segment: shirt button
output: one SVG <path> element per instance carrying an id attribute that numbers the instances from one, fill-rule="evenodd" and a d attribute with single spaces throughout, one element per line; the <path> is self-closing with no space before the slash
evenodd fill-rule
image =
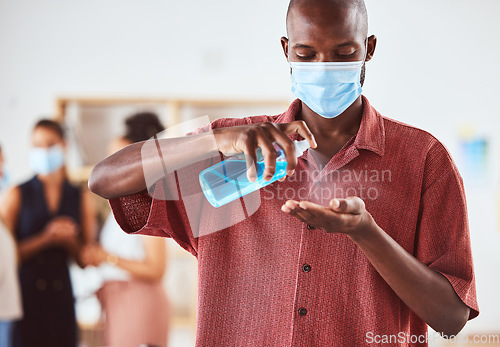
<path id="1" fill-rule="evenodd" d="M 313 230 L 316 228 L 313 226 L 308 224 L 307 227 L 308 230 Z"/>
<path id="2" fill-rule="evenodd" d="M 303 308 L 300 308 L 298 311 L 299 315 L 302 315 L 303 316 L 307 314 L 307 309 Z"/>
<path id="3" fill-rule="evenodd" d="M 38 291 L 44 291 L 46 288 L 46 281 L 42 279 L 37 279 L 36 284 L 36 288 L 37 286 Z"/>
<path id="4" fill-rule="evenodd" d="M 54 289 L 57 291 L 61 291 L 63 287 L 63 285 L 62 281 L 58 280 L 54 280 L 52 284 Z"/>
<path id="5" fill-rule="evenodd" d="M 304 264 L 302 269 L 303 269 L 304 272 L 310 272 L 311 270 L 311 266 L 307 264 Z"/>

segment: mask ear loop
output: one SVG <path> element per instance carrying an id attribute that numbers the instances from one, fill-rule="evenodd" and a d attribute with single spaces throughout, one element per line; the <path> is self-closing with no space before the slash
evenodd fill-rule
<path id="1" fill-rule="evenodd" d="M 363 66 L 366 62 L 367 54 L 367 46 L 368 42 L 368 38 L 367 36 L 365 43 L 365 56 L 363 60 Z"/>

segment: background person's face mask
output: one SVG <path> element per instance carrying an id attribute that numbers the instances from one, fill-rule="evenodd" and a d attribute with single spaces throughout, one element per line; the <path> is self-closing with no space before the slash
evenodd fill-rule
<path id="1" fill-rule="evenodd" d="M 45 175 L 53 172 L 61 168 L 64 164 L 64 153 L 63 149 L 61 145 L 54 145 L 48 148 L 42 148 L 36 147 L 31 149 L 30 155 L 29 159 L 31 168 L 36 174 L 40 174 Z"/>
<path id="2" fill-rule="evenodd" d="M 332 118 L 336 117 L 345 111 L 348 107 L 352 105 L 362 92 L 361 82 L 360 81 L 362 68 L 366 59 L 366 47 L 365 49 L 365 57 L 362 61 L 348 62 L 295 62 L 289 61 L 292 72 L 292 92 L 313 111 L 323 117 L 328 118 Z"/>
<path id="3" fill-rule="evenodd" d="M 0 191 L 4 190 L 10 183 L 10 177 L 8 169 L 7 170 L 4 163 L 4 165 L 2 175 L 1 177 L 0 175 Z"/>

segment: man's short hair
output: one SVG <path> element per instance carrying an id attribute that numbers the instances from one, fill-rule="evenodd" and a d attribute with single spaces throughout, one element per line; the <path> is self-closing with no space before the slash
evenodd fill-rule
<path id="1" fill-rule="evenodd" d="M 362 20 L 362 24 L 366 37 L 368 33 L 368 15 L 366 7 L 364 0 L 291 0 L 288 7 L 287 14 L 287 32 L 288 30 L 288 19 L 292 9 L 296 6 L 314 2 L 323 2 L 342 9 L 355 9 L 361 16 Z"/>

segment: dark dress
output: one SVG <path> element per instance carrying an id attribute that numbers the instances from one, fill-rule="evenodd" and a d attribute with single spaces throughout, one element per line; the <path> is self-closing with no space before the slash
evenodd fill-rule
<path id="1" fill-rule="evenodd" d="M 24 315 L 23 319 L 15 324 L 13 347 L 74 347 L 77 343 L 77 330 L 74 306 L 74 301 L 68 266 L 68 255 L 64 248 L 58 247 L 49 247 L 20 266 L 20 280 Z M 40 233 L 53 217 L 66 215 L 72 217 L 80 226 L 81 196 L 80 190 L 65 180 L 62 195 L 57 213 L 51 214 L 47 205 L 42 182 L 36 176 L 20 185 L 22 201 L 16 232 L 17 241 L 21 241 Z"/>

